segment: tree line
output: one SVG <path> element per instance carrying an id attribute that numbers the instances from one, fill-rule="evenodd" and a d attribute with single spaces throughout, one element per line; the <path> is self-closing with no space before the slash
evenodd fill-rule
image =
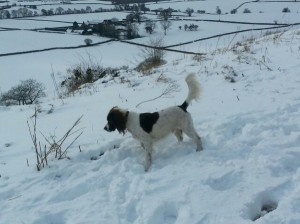
<path id="1" fill-rule="evenodd" d="M 6 9 L 4 10 L 0 10 L 0 19 L 19 18 L 25 17 L 46 16 L 58 15 L 69 14 L 80 14 L 98 12 L 103 12 L 116 11 L 116 9 L 107 9 L 99 8 L 95 10 L 94 10 L 89 6 L 84 7 L 86 8 L 78 9 L 74 8 L 74 9 L 69 8 L 65 10 L 65 9 L 61 7 L 57 7 L 56 9 L 51 9 L 47 10 L 45 9 L 41 9 L 40 12 L 34 8 L 30 9 L 25 7 L 20 8 L 16 10 L 10 10 Z"/>

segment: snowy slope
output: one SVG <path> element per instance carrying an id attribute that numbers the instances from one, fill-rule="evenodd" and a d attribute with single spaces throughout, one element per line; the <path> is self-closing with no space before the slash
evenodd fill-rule
<path id="1" fill-rule="evenodd" d="M 77 129 L 84 132 L 68 151 L 68 159 L 58 160 L 49 157 L 49 166 L 38 172 L 36 168 L 36 159 L 27 124 L 31 124 L 35 106 L 0 106 L 0 224 L 14 223 L 47 224 L 229 224 L 300 224 L 300 89 L 300 29 L 296 26 L 284 31 L 278 30 L 270 34 L 252 35 L 248 33 L 242 38 L 221 38 L 210 47 L 202 43 L 191 44 L 207 54 L 197 59 L 190 55 L 167 52 L 165 58 L 167 63 L 145 76 L 131 69 L 138 63 L 140 49 L 134 46 L 116 42 L 88 50 L 82 49 L 74 51 L 55 51 L 1 58 L 0 91 L 6 91 L 21 80 L 33 77 L 46 85 L 48 95 L 41 103 L 37 121 L 38 139 L 45 144 L 42 134 L 48 138 L 60 138 L 82 114 L 83 117 Z M 202 137 L 204 149 L 201 153 L 196 152 L 194 142 L 185 136 L 184 141 L 178 144 L 175 137 L 169 136 L 156 144 L 153 156 L 153 164 L 146 174 L 143 168 L 144 153 L 137 141 L 129 134 L 108 133 L 103 130 L 108 110 L 115 105 L 140 112 L 157 110 L 182 103 L 188 93 L 184 77 L 191 72 L 195 72 L 201 84 L 202 91 L 199 102 L 193 102 L 188 109 L 194 119 L 195 127 Z M 50 74 L 53 68 L 59 82 L 65 74 L 57 75 L 77 62 L 78 58 L 86 54 L 96 55 L 104 66 L 117 66 L 128 65 L 129 69 L 120 71 L 119 77 L 112 79 L 108 77 L 82 89 L 73 96 L 60 100 L 56 97 Z M 172 80 L 180 86 L 178 91 L 136 107 L 138 103 L 158 97 Z M 231 5 L 219 0 L 206 1 L 208 8 L 215 9 L 215 3 L 230 10 L 243 1 L 232 0 Z M 74 37 L 67 44 L 77 43 L 81 40 Z M 10 43 L 2 48 L 14 50 L 14 45 Z M 291 13 L 290 17 L 296 22 L 297 13 Z M 170 39 L 176 35 L 175 29 L 170 31 Z M 48 44 L 49 37 L 39 45 Z M 61 43 L 59 39 L 54 39 L 56 44 Z M 19 42 L 15 47 L 23 47 Z M 49 114 L 53 104 L 54 111 Z"/>
<path id="2" fill-rule="evenodd" d="M 47 136 L 54 135 L 61 136 L 81 114 L 85 115 L 79 127 L 84 129 L 84 133 L 68 153 L 70 160 L 50 161 L 50 166 L 39 172 L 35 170 L 35 159 L 26 123 L 33 113 L 33 107 L 26 106 L 5 108 L 1 106 L 0 191 L 0 223 L 191 223 L 251 223 L 256 219 L 255 223 L 282 223 L 295 224 L 299 223 L 300 139 L 299 54 L 300 34 L 299 30 L 292 30 L 283 34 L 267 36 L 248 44 L 250 51 L 240 51 L 243 47 L 237 48 L 236 53 L 221 50 L 215 55 L 206 55 L 211 60 L 199 62 L 169 54 L 169 62 L 150 76 L 141 76 L 133 72 L 120 74 L 129 81 L 121 84 L 118 78 L 105 84 L 96 83 L 91 96 L 87 90 L 75 97 L 65 99 L 63 104 L 58 100 L 45 102 L 41 106 L 44 111 L 38 115 L 38 129 Z M 191 71 L 196 72 L 202 86 L 202 96 L 199 103 L 194 103 L 189 109 L 193 116 L 196 128 L 203 138 L 205 151 L 196 154 L 194 142 L 186 138 L 183 143 L 177 144 L 174 137 L 169 137 L 156 145 L 151 169 L 147 174 L 143 170 L 143 152 L 138 143 L 128 134 L 122 136 L 116 133 L 106 133 L 103 129 L 107 111 L 115 105 L 140 111 L 152 111 L 170 105 L 182 103 L 187 91 L 184 81 L 185 75 Z M 168 84 L 156 80 L 162 73 L 169 80 L 174 80 L 180 85 L 181 91 L 173 93 L 171 98 L 163 98 L 134 108 L 139 102 L 158 95 Z M 223 76 L 232 74 L 232 69 L 236 72 L 235 83 L 227 82 Z M 258 219 L 262 212 L 269 205 L 275 210 Z M 49 103 L 54 104 L 54 112 L 48 115 Z M 237 60 L 240 55 L 245 61 Z"/>

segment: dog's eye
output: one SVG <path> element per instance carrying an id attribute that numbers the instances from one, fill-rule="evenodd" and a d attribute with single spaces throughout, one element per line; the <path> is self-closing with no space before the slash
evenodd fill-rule
<path id="1" fill-rule="evenodd" d="M 111 113 L 107 116 L 107 121 L 109 122 L 113 122 L 113 117 Z"/>
<path id="2" fill-rule="evenodd" d="M 114 124 L 113 117 L 112 116 L 108 116 L 107 118 L 107 122 L 109 126 L 113 126 Z"/>
<path id="3" fill-rule="evenodd" d="M 113 123 L 113 117 L 112 116 L 108 116 L 107 119 L 108 123 Z"/>

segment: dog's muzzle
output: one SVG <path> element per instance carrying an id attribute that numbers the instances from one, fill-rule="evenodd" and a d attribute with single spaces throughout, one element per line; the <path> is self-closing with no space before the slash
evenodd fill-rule
<path id="1" fill-rule="evenodd" d="M 105 131 L 109 131 L 109 129 L 108 125 L 105 125 L 104 129 Z"/>
<path id="2" fill-rule="evenodd" d="M 108 132 L 112 132 L 116 129 L 115 128 L 111 128 L 108 123 L 106 126 L 105 124 L 104 130 Z"/>

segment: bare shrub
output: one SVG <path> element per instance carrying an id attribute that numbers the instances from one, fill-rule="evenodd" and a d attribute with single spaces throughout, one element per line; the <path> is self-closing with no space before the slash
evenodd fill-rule
<path id="1" fill-rule="evenodd" d="M 191 58 L 194 60 L 198 62 L 200 62 L 208 60 L 206 56 L 206 54 L 200 53 L 195 55 Z"/>
<path id="2" fill-rule="evenodd" d="M 244 13 L 251 13 L 251 11 L 247 8 L 245 8 L 243 12 Z"/>
<path id="3" fill-rule="evenodd" d="M 236 81 L 235 77 L 239 76 L 238 75 L 236 71 L 235 72 L 234 68 L 228 65 L 225 65 L 221 68 L 223 68 L 223 72 L 221 72 L 225 74 L 225 76 L 224 77 L 226 81 L 230 82 L 231 83 L 235 83 Z"/>
<path id="4" fill-rule="evenodd" d="M 90 45 L 94 42 L 89 38 L 86 38 L 84 41 L 86 45 Z"/>
<path id="5" fill-rule="evenodd" d="M 76 126 L 80 123 L 80 121 L 83 116 L 82 116 L 75 121 L 71 128 L 69 128 L 67 132 L 58 140 L 53 136 L 52 136 L 48 138 L 46 137 L 42 134 L 44 138 L 46 141 L 46 143 L 41 143 L 37 136 L 37 116 L 38 112 L 37 108 L 35 108 L 35 112 L 31 120 L 31 125 L 28 120 L 27 123 L 31 139 L 33 143 L 35 151 L 37 164 L 36 165 L 37 170 L 39 171 L 43 168 L 48 165 L 48 158 L 52 153 L 54 156 L 54 158 L 58 159 L 62 159 L 67 158 L 67 151 L 73 144 L 82 134 L 83 132 L 79 130 L 74 130 Z M 71 141 L 71 143 L 66 143 L 69 137 L 79 132 Z"/>
<path id="6" fill-rule="evenodd" d="M 89 53 L 86 58 L 85 58 L 81 56 L 78 63 L 73 65 L 71 68 L 67 69 L 67 76 L 64 81 L 61 82 L 61 86 L 65 88 L 66 88 L 67 95 L 68 94 L 72 93 L 79 89 L 80 87 L 81 86 L 88 83 L 92 83 L 110 74 L 114 76 L 118 74 L 119 68 L 104 68 L 99 61 L 95 60 Z"/>
<path id="7" fill-rule="evenodd" d="M 232 14 L 236 14 L 237 13 L 237 9 L 233 9 L 229 12 Z"/>
<path id="8" fill-rule="evenodd" d="M 145 73 L 151 70 L 152 68 L 157 67 L 165 63 L 164 58 L 165 52 L 163 48 L 163 38 L 162 37 L 158 38 L 150 38 L 148 44 L 149 47 L 145 47 L 141 48 L 142 57 L 145 59 L 138 65 L 136 69 L 141 72 Z"/>
<path id="9" fill-rule="evenodd" d="M 290 13 L 291 12 L 289 8 L 288 7 L 284 7 L 286 8 L 283 8 L 282 12 L 285 13 Z"/>

